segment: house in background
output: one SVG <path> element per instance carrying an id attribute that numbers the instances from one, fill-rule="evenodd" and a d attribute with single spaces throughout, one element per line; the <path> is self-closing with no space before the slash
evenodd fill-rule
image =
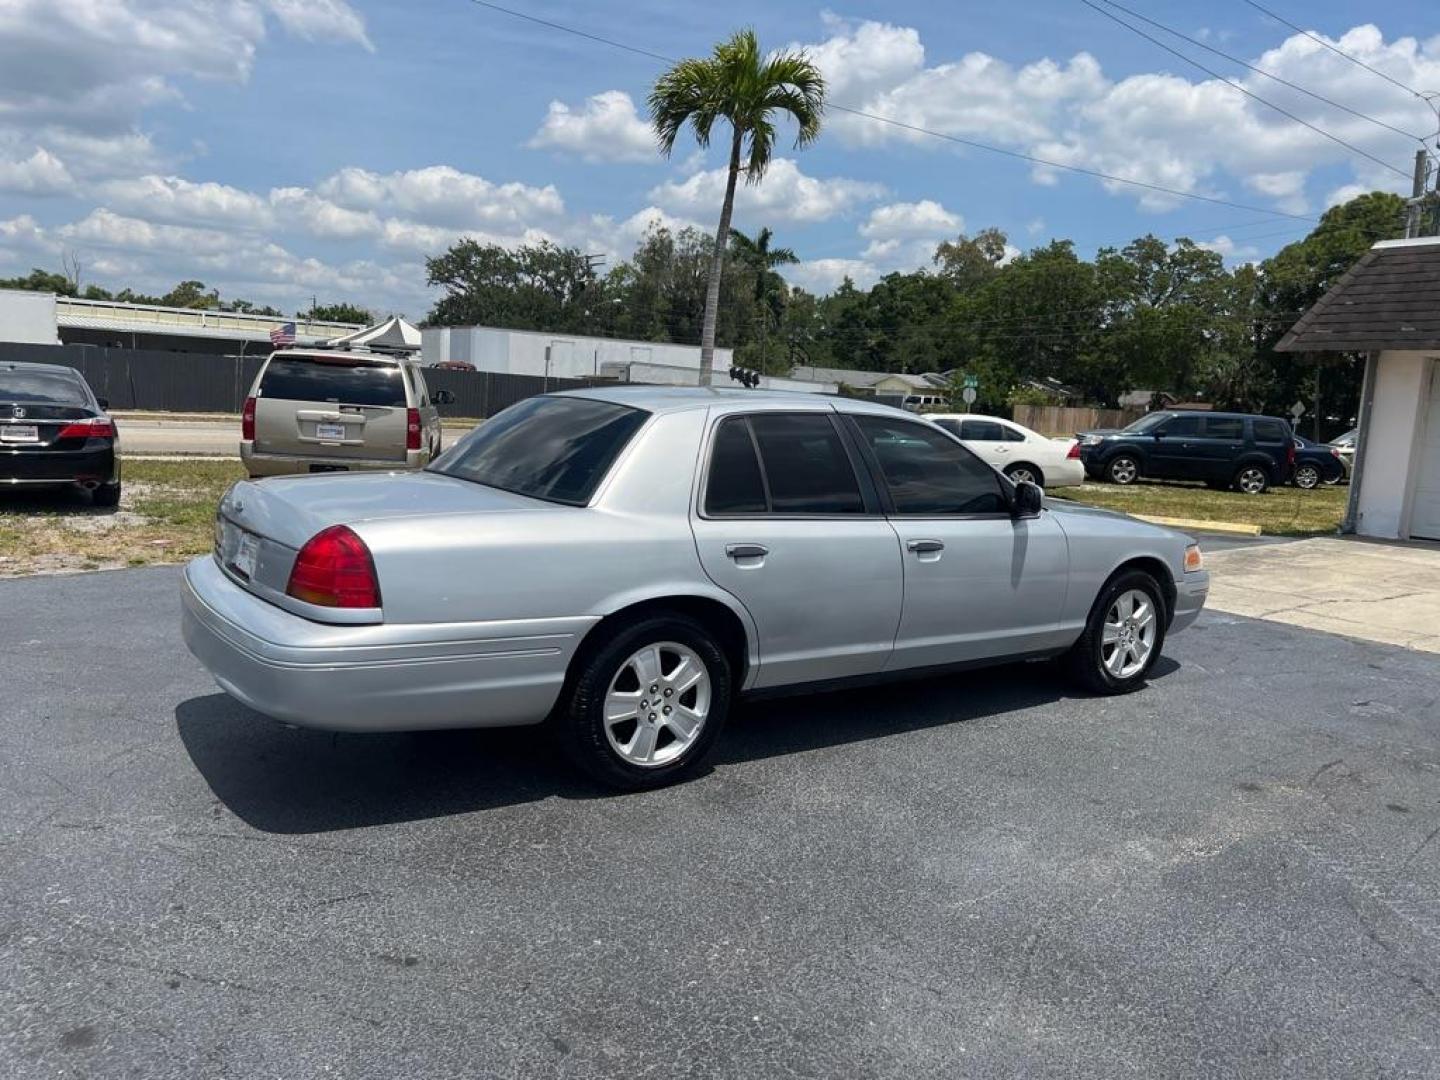
<path id="1" fill-rule="evenodd" d="M 1375 538 L 1440 540 L 1440 237 L 1380 242 L 1332 287 L 1279 341 L 1277 351 L 1301 353 L 1361 353 L 1366 354 L 1354 467 L 1344 531 Z"/>
<path id="2" fill-rule="evenodd" d="M 915 408 L 939 406 L 948 404 L 948 380 L 940 373 L 914 374 L 894 373 L 797 365 L 790 372 L 790 379 L 806 382 L 829 384 L 846 387 L 859 396 L 873 397 L 883 402 Z"/>

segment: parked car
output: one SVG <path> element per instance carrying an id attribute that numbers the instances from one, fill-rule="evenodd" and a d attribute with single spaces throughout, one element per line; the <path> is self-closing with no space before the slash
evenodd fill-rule
<path id="1" fill-rule="evenodd" d="M 1077 440 L 1053 440 L 1011 420 L 975 414 L 929 414 L 927 418 L 958 437 L 979 456 L 1015 482 L 1028 481 L 1047 488 L 1077 486 L 1084 482 L 1085 475 Z"/>
<path id="2" fill-rule="evenodd" d="M 122 491 L 118 428 L 107 412 L 108 403 L 96 397 L 80 372 L 66 366 L 13 362 L 0 363 L 0 486 L 36 488 L 78 487 L 90 492 L 95 506 L 117 507 Z"/>
<path id="3" fill-rule="evenodd" d="M 1089 477 L 1126 485 L 1142 478 L 1200 480 L 1217 489 L 1234 489 L 1246 494 L 1259 494 L 1287 480 L 1296 455 L 1291 425 L 1278 418 L 1238 413 L 1187 411 L 1160 411 L 1147 414 L 1119 431 L 1102 430 L 1079 433 L 1081 459 Z"/>
<path id="4" fill-rule="evenodd" d="M 421 473 L 276 479 L 235 484 L 219 506 L 215 552 L 191 562 L 184 573 L 183 638 L 225 691 L 258 711 L 300 725 L 343 730 L 394 730 L 548 723 L 572 758 L 603 781 L 631 789 L 666 783 L 695 768 L 710 753 L 736 696 L 806 686 L 832 686 L 1028 658 L 1061 656 L 1086 687 L 1117 694 L 1140 688 L 1170 634 L 1196 619 L 1209 587 L 1197 546 L 1183 534 L 1092 507 L 1043 502 L 1039 487 L 1010 482 L 935 425 L 874 402 L 756 391 L 629 387 L 530 397 L 491 418 Z"/>
<path id="5" fill-rule="evenodd" d="M 442 427 L 436 406 L 454 400 L 448 391 L 429 392 L 421 367 L 403 358 L 360 350 L 326 351 L 287 349 L 272 352 L 259 372 L 243 406 L 240 457 L 250 477 L 299 473 L 424 467 L 442 448 Z"/>
<path id="6" fill-rule="evenodd" d="M 465 361 L 451 360 L 438 362 L 433 366 L 437 369 L 446 370 L 454 370 L 470 372 L 474 372 L 477 370 L 473 364 Z"/>
<path id="7" fill-rule="evenodd" d="M 1346 469 L 1338 448 L 1314 442 L 1296 434 L 1294 438 L 1295 459 L 1290 482 L 1301 489 L 1311 489 L 1322 484 L 1336 484 L 1346 477 Z"/>
<path id="8" fill-rule="evenodd" d="M 1345 468 L 1345 472 L 1347 479 L 1353 471 L 1358 435 L 1358 429 L 1352 429 L 1329 441 L 1328 445 L 1336 449 Z"/>

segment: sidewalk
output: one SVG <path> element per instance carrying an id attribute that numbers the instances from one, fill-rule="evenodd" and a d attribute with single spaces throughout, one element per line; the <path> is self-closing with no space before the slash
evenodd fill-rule
<path id="1" fill-rule="evenodd" d="M 1285 543 L 1233 548 L 1206 555 L 1212 578 L 1208 606 L 1216 610 L 1440 654 L 1440 545 L 1383 543 L 1350 538 L 1318 538 Z"/>

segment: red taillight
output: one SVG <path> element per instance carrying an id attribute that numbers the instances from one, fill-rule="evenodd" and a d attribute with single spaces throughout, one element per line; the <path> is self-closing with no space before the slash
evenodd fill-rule
<path id="1" fill-rule="evenodd" d="M 255 397 L 247 397 L 242 410 L 242 440 L 253 441 L 255 437 L 255 423 L 256 401 Z"/>
<path id="2" fill-rule="evenodd" d="M 406 446 L 407 450 L 415 451 L 421 449 L 421 437 L 422 433 L 420 417 L 418 409 L 411 408 L 407 410 L 407 439 Z"/>
<path id="3" fill-rule="evenodd" d="M 1296 460 L 1296 451 L 1294 443 L 1292 442 L 1287 445 L 1287 465 L 1293 466 Z"/>
<path id="4" fill-rule="evenodd" d="M 310 539 L 301 549 L 295 560 L 286 589 L 287 595 L 310 604 L 340 608 L 377 608 L 381 606 L 380 591 L 372 557 L 364 542 L 345 525 L 328 527 Z"/>
<path id="5" fill-rule="evenodd" d="M 71 422 L 61 429 L 57 437 L 61 439 L 116 438 L 116 429 L 112 420 L 107 417 L 97 417 L 84 420 Z"/>
<path id="6" fill-rule="evenodd" d="M 1071 444 L 1067 453 L 1066 458 L 1070 460 L 1080 459 L 1081 455 L 1080 446 L 1078 440 Z"/>

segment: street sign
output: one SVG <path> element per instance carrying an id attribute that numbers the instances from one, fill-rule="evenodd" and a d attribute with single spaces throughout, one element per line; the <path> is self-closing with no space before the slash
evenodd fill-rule
<path id="1" fill-rule="evenodd" d="M 973 375 L 966 375 L 963 380 L 963 387 L 966 389 L 974 389 L 978 388 L 978 377 Z"/>
<path id="2" fill-rule="evenodd" d="M 1306 407 L 1304 403 L 1300 401 L 1296 401 L 1289 410 L 1292 417 L 1297 420 L 1305 413 Z"/>
<path id="3" fill-rule="evenodd" d="M 962 391 L 962 398 L 967 406 L 973 405 L 977 397 L 977 391 L 975 386 L 967 384 Z"/>

